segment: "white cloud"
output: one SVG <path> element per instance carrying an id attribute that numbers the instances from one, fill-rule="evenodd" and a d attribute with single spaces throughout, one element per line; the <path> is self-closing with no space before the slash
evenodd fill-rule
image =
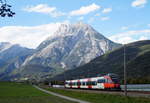
<path id="1" fill-rule="evenodd" d="M 131 5 L 133 7 L 144 7 L 147 2 L 147 0 L 134 0 Z"/>
<path id="2" fill-rule="evenodd" d="M 114 41 L 118 43 L 125 44 L 130 43 L 136 41 L 136 40 L 130 37 L 124 37 L 120 39 L 119 39 L 116 41 Z"/>
<path id="3" fill-rule="evenodd" d="M 1 27 L 0 30 L 0 42 L 9 42 L 15 44 L 19 44 L 26 47 L 33 48 L 37 47 L 40 43 L 48 37 L 50 36 L 54 36 L 53 33 L 57 30 L 58 26 L 62 23 L 51 23 L 49 24 L 42 25 L 36 26 L 11 26 Z"/>
<path id="4" fill-rule="evenodd" d="M 107 17 L 101 17 L 100 19 L 103 21 L 109 20 L 111 18 Z"/>
<path id="5" fill-rule="evenodd" d="M 32 6 L 28 6 L 23 9 L 25 11 L 30 12 L 34 12 L 48 14 L 52 16 L 52 17 L 56 17 L 65 15 L 66 14 L 60 11 L 59 10 L 58 12 L 56 7 L 51 7 L 46 4 L 38 4 L 40 5 Z"/>
<path id="6" fill-rule="evenodd" d="M 103 13 L 108 13 L 112 11 L 112 8 L 104 8 L 102 12 Z"/>
<path id="7" fill-rule="evenodd" d="M 32 6 L 28 6 L 24 8 L 25 11 L 32 12 L 46 13 L 50 13 L 56 10 L 56 7 L 50 7 L 46 4 L 38 4 L 40 5 Z"/>
<path id="8" fill-rule="evenodd" d="M 79 10 L 75 10 L 70 12 L 71 17 L 72 16 L 85 15 L 95 11 L 101 8 L 100 6 L 95 4 L 94 2 L 93 4 L 86 6 L 81 7 Z"/>
<path id="9" fill-rule="evenodd" d="M 139 28 L 144 26 L 140 24 L 132 24 L 134 25 L 129 25 L 123 26 L 122 25 L 121 30 L 126 30 Z"/>
<path id="10" fill-rule="evenodd" d="M 138 39 L 141 40 L 148 40 L 148 37 L 144 36 L 142 36 Z"/>
<path id="11" fill-rule="evenodd" d="M 150 29 L 146 29 L 144 30 L 136 30 L 128 31 L 117 34 L 114 35 L 109 37 L 109 39 L 111 39 L 113 41 L 124 44 L 136 41 L 141 40 L 145 40 L 150 39 Z"/>

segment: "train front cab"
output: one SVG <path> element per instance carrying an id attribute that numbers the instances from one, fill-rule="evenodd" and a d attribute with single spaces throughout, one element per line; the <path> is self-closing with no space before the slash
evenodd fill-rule
<path id="1" fill-rule="evenodd" d="M 114 77 L 108 76 L 104 76 L 104 83 L 103 83 L 105 91 L 106 90 L 121 90 L 120 85 L 118 78 L 117 78 L 113 76 Z"/>

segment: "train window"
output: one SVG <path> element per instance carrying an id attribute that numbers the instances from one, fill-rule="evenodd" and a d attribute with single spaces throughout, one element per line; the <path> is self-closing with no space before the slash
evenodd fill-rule
<path id="1" fill-rule="evenodd" d="M 105 83 L 111 83 L 113 82 L 109 79 L 105 79 Z"/>
<path id="2" fill-rule="evenodd" d="M 77 85 L 81 85 L 81 82 L 77 82 Z"/>
<path id="3" fill-rule="evenodd" d="M 74 85 L 77 85 L 77 82 L 74 82 Z"/>
<path id="4" fill-rule="evenodd" d="M 71 81 L 69 84 L 70 85 L 72 85 Z"/>
<path id="5" fill-rule="evenodd" d="M 77 85 L 77 82 L 75 82 L 75 85 Z"/>
<path id="6" fill-rule="evenodd" d="M 107 83 L 111 83 L 113 82 L 109 79 L 107 79 Z"/>
<path id="7" fill-rule="evenodd" d="M 85 86 L 86 84 L 86 82 L 82 82 L 84 83 Z"/>
<path id="8" fill-rule="evenodd" d="M 93 85 L 97 85 L 97 82 L 96 81 L 92 81 L 91 84 Z"/>
<path id="9" fill-rule="evenodd" d="M 105 83 L 105 79 L 100 79 L 99 78 L 98 83 Z"/>
<path id="10" fill-rule="evenodd" d="M 82 85 L 86 85 L 86 83 L 85 82 L 81 82 Z"/>
<path id="11" fill-rule="evenodd" d="M 65 84 L 68 84 L 68 82 L 65 82 Z"/>
<path id="12" fill-rule="evenodd" d="M 105 83 L 108 83 L 108 81 L 109 80 L 105 79 Z"/>
<path id="13" fill-rule="evenodd" d="M 90 83 L 88 82 L 86 82 L 86 85 L 90 85 Z"/>
<path id="14" fill-rule="evenodd" d="M 95 83 L 91 84 L 93 83 L 90 81 L 85 83 L 87 84 L 85 85 L 93 85 Z"/>

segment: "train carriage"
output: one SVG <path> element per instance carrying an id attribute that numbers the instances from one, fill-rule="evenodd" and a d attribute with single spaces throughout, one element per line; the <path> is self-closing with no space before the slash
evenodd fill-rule
<path id="1" fill-rule="evenodd" d="M 107 75 L 98 77 L 88 78 L 81 79 L 71 80 L 66 80 L 65 83 L 65 88 L 79 88 L 83 89 L 81 88 L 86 89 L 100 89 L 111 90 L 109 89 L 114 90 L 112 89 L 116 90 L 120 90 L 120 85 L 117 75 L 113 74 L 109 74 Z"/>

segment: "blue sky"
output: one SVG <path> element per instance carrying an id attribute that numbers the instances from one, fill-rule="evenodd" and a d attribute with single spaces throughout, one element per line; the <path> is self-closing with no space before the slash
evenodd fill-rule
<path id="1" fill-rule="evenodd" d="M 150 1 L 148 0 L 93 0 L 7 0 L 12 6 L 13 11 L 17 14 L 12 18 L 1 18 L 0 27 L 0 31 L 1 33 L 0 38 L 0 42 L 9 41 L 13 43 L 18 43 L 22 45 L 27 47 L 34 48 L 42 41 L 50 35 L 55 31 L 55 26 L 58 27 L 59 23 L 67 22 L 74 23 L 79 21 L 83 21 L 85 23 L 89 24 L 94 27 L 94 28 L 105 36 L 112 40 L 116 42 L 123 43 L 127 43 L 135 41 L 140 40 L 150 39 Z"/>

